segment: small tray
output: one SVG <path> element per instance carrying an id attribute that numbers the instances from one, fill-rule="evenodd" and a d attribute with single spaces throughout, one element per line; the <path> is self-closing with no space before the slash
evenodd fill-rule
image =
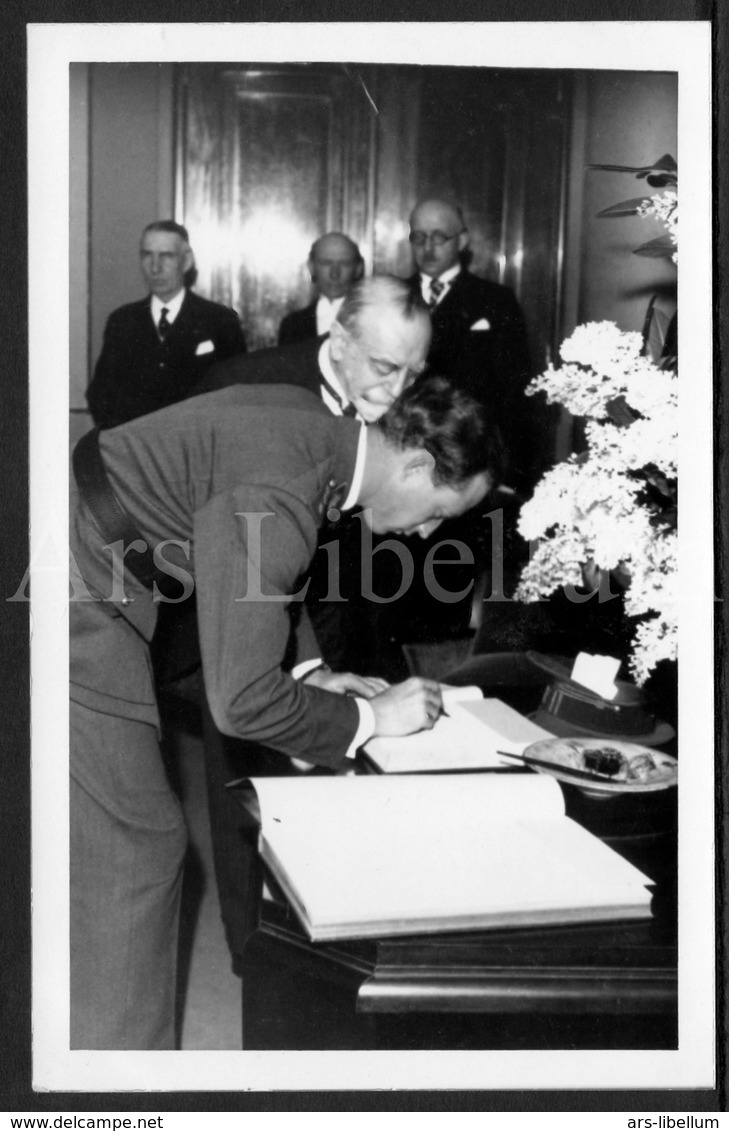
<path id="1" fill-rule="evenodd" d="M 533 743 L 524 750 L 523 757 L 525 763 L 536 770 L 578 787 L 588 794 L 600 795 L 653 792 L 676 786 L 678 778 L 678 764 L 675 758 L 658 750 L 637 744 L 617 740 L 587 737 L 583 738 L 556 738 Z M 622 780 L 613 775 L 589 768 L 590 755 L 608 750 L 622 756 L 623 766 L 642 756 L 649 756 L 654 766 L 642 778 Z"/>

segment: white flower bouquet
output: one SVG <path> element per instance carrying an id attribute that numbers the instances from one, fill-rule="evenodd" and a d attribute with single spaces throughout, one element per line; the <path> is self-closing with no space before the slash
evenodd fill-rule
<path id="1" fill-rule="evenodd" d="M 519 531 L 531 544 L 530 561 L 523 571 L 514 597 L 524 601 L 537 601 L 564 585 L 584 585 L 585 566 L 610 572 L 625 585 L 625 612 L 638 620 L 629 664 L 637 684 L 643 684 L 659 660 L 677 658 L 677 558 L 676 503 L 678 408 L 677 374 L 644 357 L 642 334 L 622 331 L 612 322 L 596 322 L 578 327 L 561 348 L 562 368 L 550 368 L 531 383 L 527 393 L 545 392 L 549 403 L 562 403 L 574 415 L 586 418 L 586 449 L 547 472 L 520 513 Z"/>

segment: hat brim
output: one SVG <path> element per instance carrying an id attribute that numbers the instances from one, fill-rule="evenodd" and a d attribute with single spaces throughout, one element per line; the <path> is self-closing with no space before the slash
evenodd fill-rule
<path id="1" fill-rule="evenodd" d="M 543 654 L 529 649 L 525 654 L 530 662 L 552 677 L 568 683 L 573 683 L 571 676 L 572 669 L 574 662 L 567 657 L 563 657 Z"/>
<path id="2" fill-rule="evenodd" d="M 587 692 L 598 697 L 595 692 L 585 688 L 585 686 L 572 678 L 572 671 L 575 662 L 575 658 L 548 655 L 529 650 L 525 653 L 527 658 L 530 662 L 553 678 L 558 680 L 577 690 L 583 695 Z M 626 680 L 616 680 L 616 686 L 624 689 L 633 687 Z M 639 694 L 638 689 L 633 689 L 635 696 Z"/>
<path id="3" fill-rule="evenodd" d="M 647 734 L 632 734 L 610 733 L 594 730 L 583 725 L 577 725 L 561 719 L 540 708 L 531 717 L 534 722 L 557 737 L 596 737 L 608 741 L 612 739 L 651 746 L 660 746 L 670 741 L 675 735 L 675 730 L 669 723 L 657 720 L 654 730 Z"/>

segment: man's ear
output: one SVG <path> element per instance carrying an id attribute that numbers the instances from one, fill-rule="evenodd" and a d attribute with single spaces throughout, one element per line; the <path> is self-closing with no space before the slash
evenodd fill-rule
<path id="1" fill-rule="evenodd" d="M 427 476 L 431 478 L 435 468 L 435 461 L 432 455 L 425 448 L 418 448 L 407 451 L 403 466 L 403 473 L 404 477 L 420 476 Z"/>
<path id="2" fill-rule="evenodd" d="M 365 265 L 364 260 L 360 257 L 359 261 L 354 273 L 353 280 L 356 282 L 363 278 Z"/>
<path id="3" fill-rule="evenodd" d="M 458 237 L 458 248 L 459 252 L 463 252 L 469 244 L 469 233 L 467 230 L 460 233 Z"/>
<path id="4" fill-rule="evenodd" d="M 183 264 L 185 274 L 195 266 L 195 260 L 192 248 L 188 246 L 185 250 Z"/>

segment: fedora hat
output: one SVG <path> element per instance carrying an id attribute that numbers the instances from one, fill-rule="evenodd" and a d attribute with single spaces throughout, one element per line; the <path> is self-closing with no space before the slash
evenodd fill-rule
<path id="1" fill-rule="evenodd" d="M 540 705 L 533 717 L 533 721 L 558 737 L 574 737 L 583 736 L 620 739 L 648 745 L 662 745 L 674 737 L 675 731 L 669 723 L 659 720 L 647 709 L 641 689 L 631 682 L 616 680 L 617 695 L 609 701 L 571 679 L 571 661 L 530 651 L 526 653 L 529 661 L 553 677 L 544 692 Z"/>

